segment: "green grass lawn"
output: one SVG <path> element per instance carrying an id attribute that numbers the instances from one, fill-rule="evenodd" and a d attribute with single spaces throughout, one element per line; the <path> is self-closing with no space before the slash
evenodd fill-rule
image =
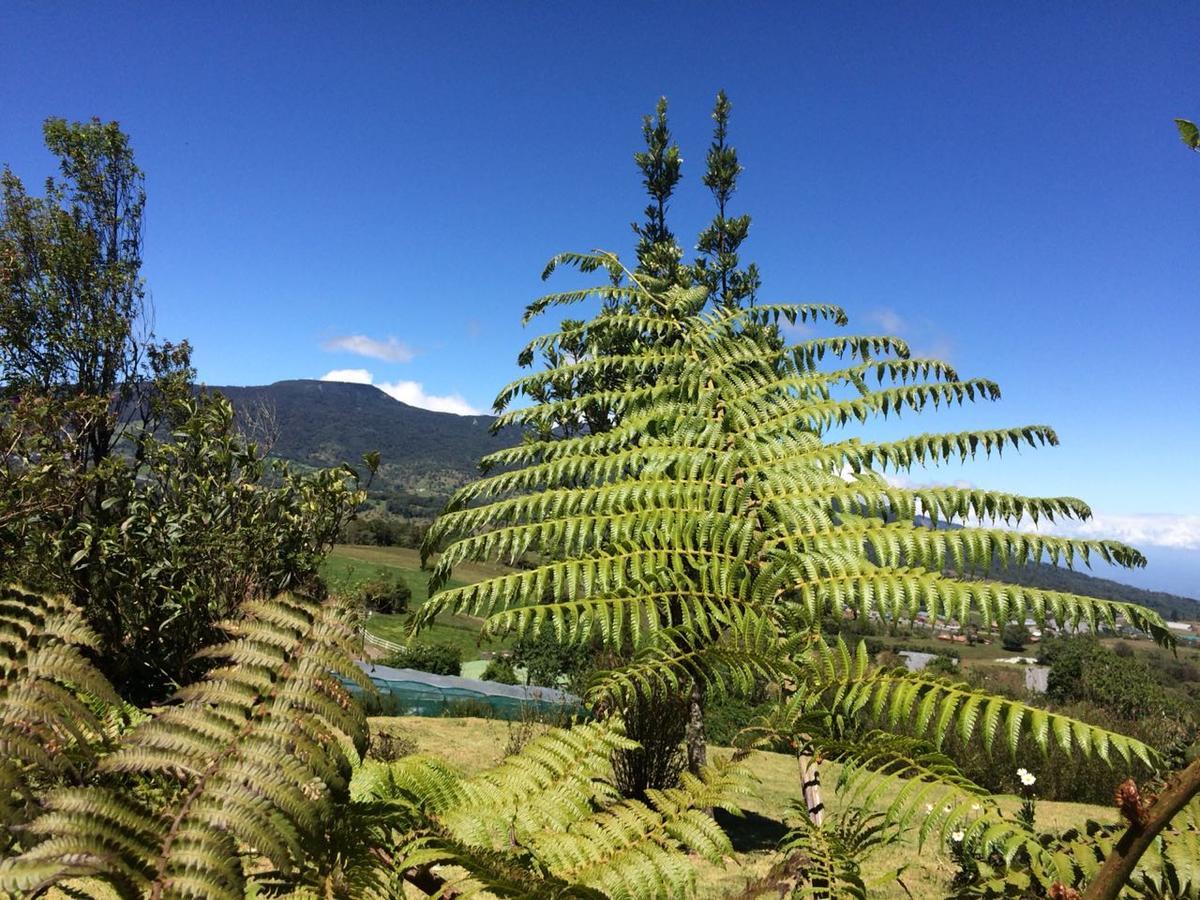
<path id="1" fill-rule="evenodd" d="M 428 599 L 428 584 L 429 572 L 421 570 L 419 553 L 415 550 L 404 548 L 337 545 L 322 566 L 322 575 L 333 592 L 351 592 L 362 582 L 381 577 L 401 577 L 412 591 L 410 610 L 414 612 Z M 432 627 L 422 632 L 418 639 L 423 641 L 448 644 L 461 648 L 464 661 L 478 659 L 482 650 L 493 650 L 507 645 L 505 641 L 493 640 L 480 645 L 479 638 L 481 620 L 472 616 L 439 616 Z M 409 615 L 375 615 L 368 621 L 367 630 L 380 638 L 399 643 L 410 641 Z M 451 586 L 466 584 L 508 571 L 501 566 L 467 563 L 457 568 Z"/>
<path id="2" fill-rule="evenodd" d="M 883 635 L 875 637 L 890 649 L 898 647 L 927 653 L 957 655 L 963 660 L 987 660 L 1011 657 L 1015 655 L 1037 656 L 1037 645 L 1029 645 L 1026 650 L 1018 653 L 1004 649 L 998 641 L 992 643 L 971 645 L 929 638 L 901 635 L 896 637 Z"/>
<path id="3" fill-rule="evenodd" d="M 755 793 L 744 801 L 745 816 L 739 819 L 720 813 L 718 818 L 733 842 L 736 854 L 721 867 L 700 861 L 700 898 L 712 900 L 737 893 L 753 880 L 765 874 L 777 857 L 774 847 L 795 817 L 790 805 L 799 793 L 797 762 L 792 756 L 755 751 L 745 761 L 757 782 Z M 520 725 L 490 720 L 414 717 L 371 719 L 372 728 L 400 732 L 415 741 L 419 753 L 440 757 L 467 775 L 500 763 L 510 733 Z M 908 865 L 902 876 L 905 888 L 894 882 L 871 894 L 883 898 L 929 898 L 945 896 L 954 868 L 946 853 L 933 847 L 918 848 L 911 836 L 901 845 L 885 848 L 869 858 L 865 875 L 871 877 Z M 1048 830 L 1083 825 L 1088 818 L 1114 823 L 1117 814 L 1111 809 L 1081 804 L 1042 802 L 1037 805 L 1037 826 Z M 839 799 L 833 789 L 840 767 L 826 763 L 822 768 L 826 807 L 835 815 L 840 810 Z M 712 746 L 710 756 L 727 757 L 731 750 Z M 1015 812 L 1016 800 L 1006 803 Z"/>

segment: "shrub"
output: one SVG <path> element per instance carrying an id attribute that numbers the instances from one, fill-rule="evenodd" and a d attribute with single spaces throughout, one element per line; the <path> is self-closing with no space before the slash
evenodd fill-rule
<path id="1" fill-rule="evenodd" d="M 687 698 L 655 693 L 646 695 L 637 695 L 619 711 L 625 723 L 626 736 L 638 743 L 637 748 L 616 750 L 613 755 L 614 781 L 623 798 L 644 799 L 648 790 L 660 790 L 676 786 L 687 761 L 683 745 L 689 709 Z"/>
<path id="2" fill-rule="evenodd" d="M 706 737 L 709 743 L 724 746 L 732 746 L 738 734 L 757 719 L 768 713 L 772 706 L 770 702 L 752 702 L 740 697 L 720 697 L 709 701 L 705 709 L 705 723 Z"/>
<path id="3" fill-rule="evenodd" d="M 589 646 L 576 643 L 565 643 L 559 640 L 551 627 L 545 627 L 536 633 L 525 636 L 518 640 L 514 646 L 512 664 L 525 667 L 527 673 L 526 682 L 532 685 L 555 687 L 564 679 L 569 687 L 577 686 L 593 668 L 594 650 Z"/>
<path id="4" fill-rule="evenodd" d="M 930 674 L 959 676 L 959 666 L 955 660 L 947 656 L 937 655 L 925 665 L 924 670 Z"/>
<path id="5" fill-rule="evenodd" d="M 400 576 L 381 576 L 361 584 L 357 590 L 358 599 L 366 609 L 376 612 L 390 614 L 398 614 L 407 612 L 412 595 L 412 590 Z"/>
<path id="6" fill-rule="evenodd" d="M 403 731 L 371 722 L 367 756 L 380 761 L 389 762 L 414 754 L 418 748 L 416 740 Z"/>
<path id="7" fill-rule="evenodd" d="M 1011 623 L 1003 628 L 1001 635 L 1001 642 L 1003 649 L 1011 651 L 1023 651 L 1031 636 L 1029 631 L 1023 624 Z"/>
<path id="8" fill-rule="evenodd" d="M 403 649 L 392 654 L 383 661 L 384 665 L 399 668 L 407 668 L 434 674 L 456 676 L 461 675 L 462 649 L 452 645 L 432 643 L 412 643 Z"/>
<path id="9" fill-rule="evenodd" d="M 512 662 L 508 658 L 496 657 L 489 662 L 483 673 L 483 680 L 510 685 L 516 685 L 518 681 Z"/>

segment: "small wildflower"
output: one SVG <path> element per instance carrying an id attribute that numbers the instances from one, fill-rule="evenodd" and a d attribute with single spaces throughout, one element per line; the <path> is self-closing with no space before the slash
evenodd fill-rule
<path id="1" fill-rule="evenodd" d="M 965 835 L 963 831 L 957 830 L 951 834 L 951 840 L 956 843 L 961 843 L 964 839 Z"/>
<path id="2" fill-rule="evenodd" d="M 1029 774 L 1028 770 L 1022 767 L 1023 768 L 1018 768 L 1016 774 L 1023 780 Z"/>
<path id="3" fill-rule="evenodd" d="M 979 812 L 981 809 L 981 805 L 977 803 L 973 803 L 970 808 L 972 812 Z"/>
<path id="4" fill-rule="evenodd" d="M 925 803 L 925 812 L 928 814 L 932 813 L 934 808 L 932 803 Z"/>
<path id="5" fill-rule="evenodd" d="M 1027 771 L 1020 775 L 1022 785 L 1028 787 L 1034 785 L 1036 781 L 1036 777 Z"/>

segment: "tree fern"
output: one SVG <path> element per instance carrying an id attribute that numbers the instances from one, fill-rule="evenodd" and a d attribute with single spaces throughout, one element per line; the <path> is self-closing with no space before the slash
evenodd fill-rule
<path id="1" fill-rule="evenodd" d="M 444 546 L 430 582 L 435 591 L 445 586 L 455 565 L 468 560 L 541 560 L 530 569 L 436 592 L 420 613 L 418 627 L 444 611 L 482 616 L 488 633 L 528 633 L 549 621 L 563 640 L 631 642 L 639 654 L 630 669 L 605 681 L 604 690 L 620 692 L 696 681 L 735 688 L 756 677 L 795 678 L 799 694 L 825 692 L 827 685 L 805 681 L 819 669 L 820 646 L 773 652 L 828 617 L 876 615 L 890 621 L 913 619 L 919 612 L 992 627 L 1031 616 L 1045 626 L 1094 628 L 1124 619 L 1163 643 L 1171 640 L 1158 614 L 1133 605 L 999 583 L 982 576 L 997 565 L 1044 561 L 1072 566 L 1097 558 L 1126 566 L 1145 563 L 1138 552 L 1117 542 L 1075 540 L 1013 530 L 1023 522 L 1088 517 L 1087 505 L 1073 498 L 1040 498 L 961 488 L 907 488 L 891 485 L 882 472 L 1058 440 L 1044 425 L 919 437 L 880 444 L 827 436 L 851 422 L 997 397 L 999 388 L 985 379 L 962 379 L 943 362 L 911 359 L 902 341 L 886 336 L 816 338 L 782 348 L 751 327 L 783 321 L 845 323 L 843 311 L 827 305 L 777 305 L 705 312 L 706 290 L 667 285 L 641 273 L 624 272 L 627 307 L 610 307 L 571 329 L 599 335 L 634 318 L 625 309 L 654 309 L 657 339 L 622 355 L 581 359 L 523 377 L 500 391 L 498 409 L 520 396 L 537 397 L 547 380 L 587 372 L 621 375 L 612 389 L 507 411 L 499 424 L 530 426 L 535 436 L 601 402 L 621 415 L 608 432 L 532 440 L 483 460 L 490 475 L 460 490 L 426 537 L 425 556 Z M 874 673 L 868 684 L 842 685 L 852 713 L 870 709 L 896 727 L 914 714 L 918 729 L 940 743 L 950 728 L 1011 742 L 1024 733 L 1088 751 L 1151 754 L 1142 746 L 1030 708 L 901 673 Z M 601 253 L 559 258 L 584 270 L 617 269 L 615 256 Z M 587 291 L 537 301 L 530 310 L 585 300 Z M 562 331 L 530 344 L 544 349 L 562 342 Z"/>
<path id="2" fill-rule="evenodd" d="M 44 811 L 28 828 L 40 843 L 0 867 L 0 890 L 35 892 L 53 882 L 90 895 L 89 885 L 106 884 L 125 896 L 241 898 L 247 889 L 242 856 L 265 860 L 285 879 L 300 870 L 328 827 L 337 801 L 346 796 L 351 768 L 342 743 L 365 746 L 365 718 L 339 678 L 370 686 L 349 656 L 355 636 L 345 603 L 283 595 L 270 601 L 247 603 L 240 618 L 226 625 L 231 640 L 203 653 L 217 664 L 203 680 L 181 690 L 173 702 L 123 737 L 115 751 L 99 762 L 96 785 L 53 791 L 42 800 Z M 149 779 L 165 786 L 162 791 L 130 791 L 129 784 Z"/>

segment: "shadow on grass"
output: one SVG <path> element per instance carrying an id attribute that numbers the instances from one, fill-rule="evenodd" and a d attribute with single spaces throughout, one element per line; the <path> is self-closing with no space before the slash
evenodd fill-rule
<path id="1" fill-rule="evenodd" d="M 742 816 L 735 816 L 718 808 L 715 812 L 715 820 L 728 836 L 736 853 L 742 853 L 775 849 L 789 829 L 783 822 L 751 811 L 745 811 Z"/>

